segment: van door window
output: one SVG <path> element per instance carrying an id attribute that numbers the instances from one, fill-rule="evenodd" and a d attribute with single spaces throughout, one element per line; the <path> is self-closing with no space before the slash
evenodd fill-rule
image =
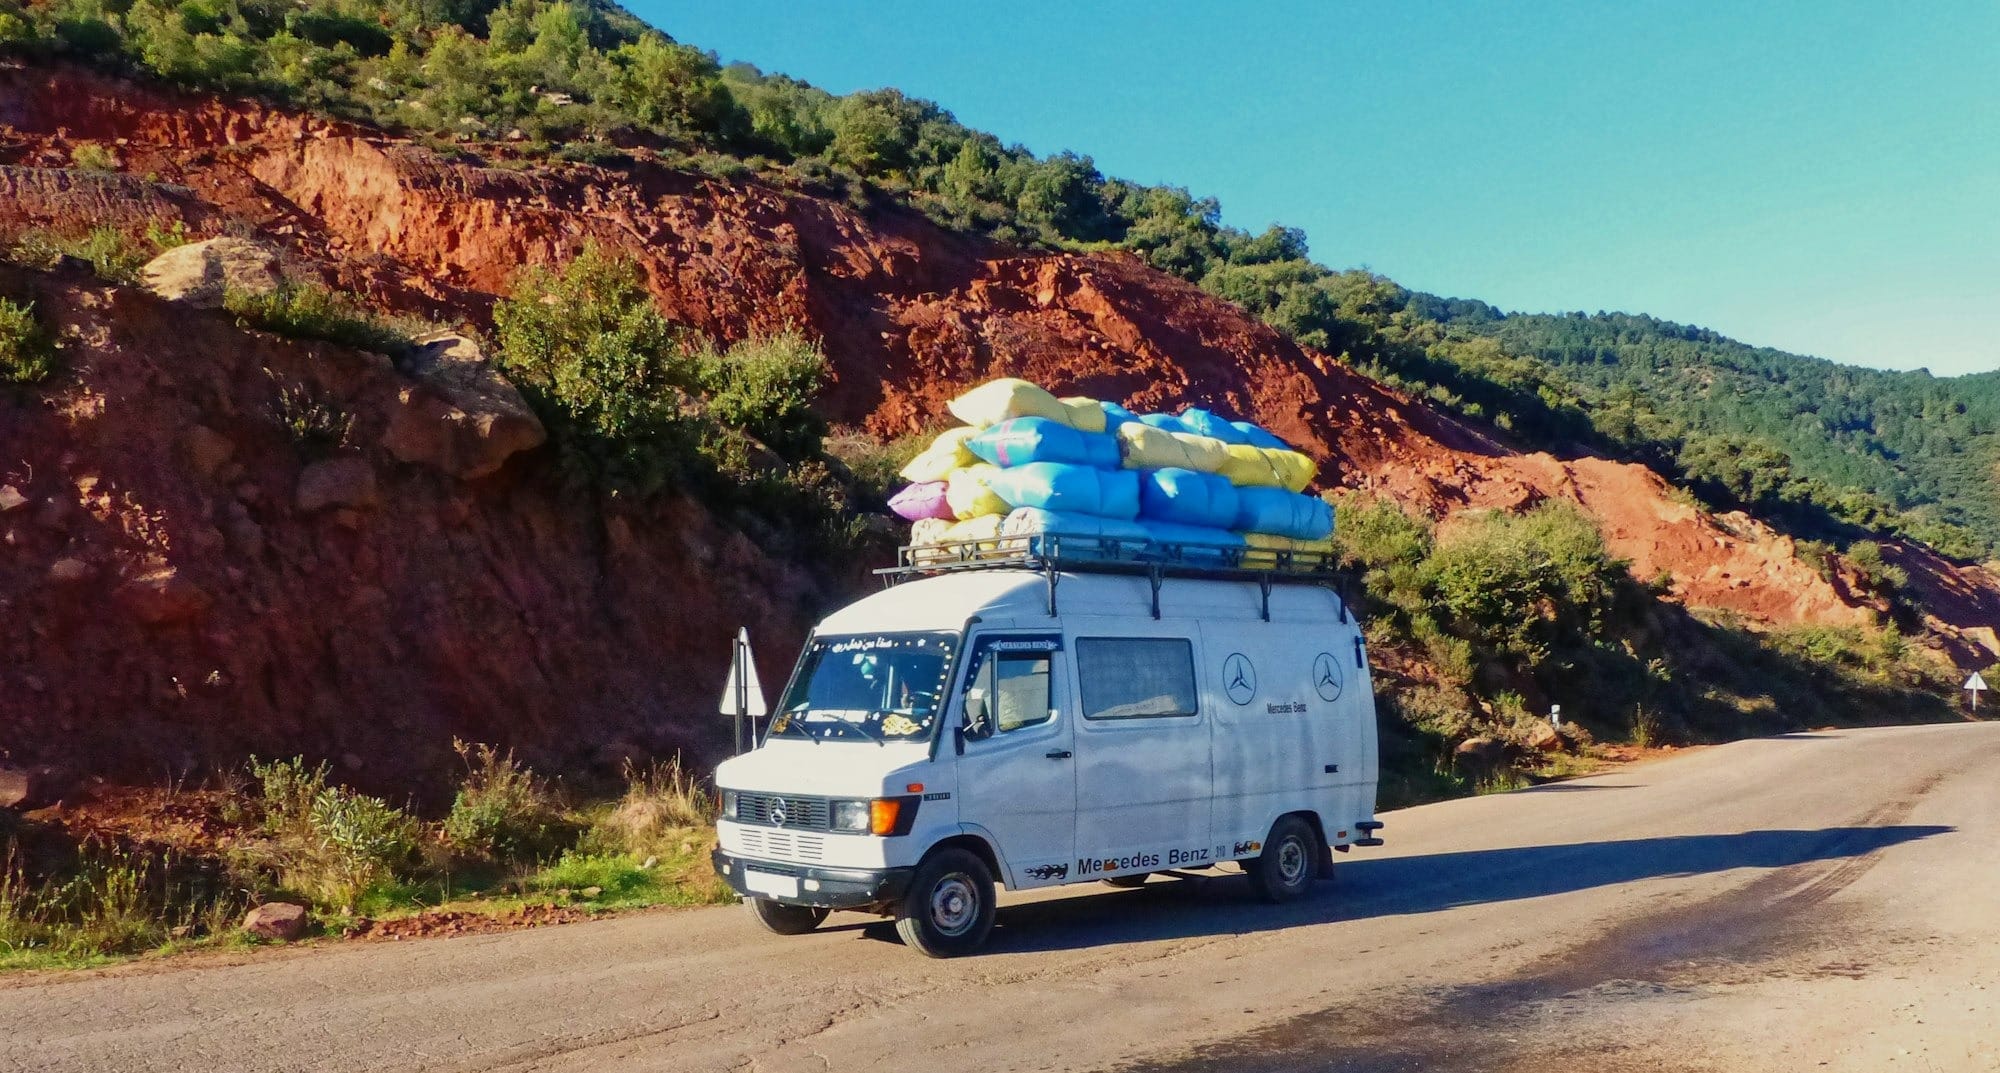
<path id="1" fill-rule="evenodd" d="M 973 686 L 985 700 L 995 732 L 1001 734 L 1051 721 L 1053 714 L 1050 678 L 1051 658 L 1046 652 L 993 652 L 985 659 Z"/>
<path id="2" fill-rule="evenodd" d="M 1076 643 L 1076 660 L 1084 717 L 1094 719 L 1191 716 L 1197 713 L 1196 690 L 1191 642 L 1180 638 L 1079 638 Z"/>

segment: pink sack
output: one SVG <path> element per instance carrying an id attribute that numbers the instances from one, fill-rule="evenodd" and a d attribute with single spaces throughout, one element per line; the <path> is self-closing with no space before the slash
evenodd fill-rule
<path id="1" fill-rule="evenodd" d="M 947 500 L 946 491 L 948 483 L 941 481 L 910 484 L 894 495 L 888 502 L 890 509 L 900 516 L 911 521 L 927 519 L 954 519 L 955 515 Z"/>

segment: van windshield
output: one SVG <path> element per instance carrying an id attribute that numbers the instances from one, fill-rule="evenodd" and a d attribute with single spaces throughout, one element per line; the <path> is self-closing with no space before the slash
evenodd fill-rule
<path id="1" fill-rule="evenodd" d="M 815 638 L 808 646 L 795 679 L 773 716 L 768 735 L 822 740 L 891 741 L 928 740 L 937 721 L 958 638 L 952 633 L 900 633 Z"/>

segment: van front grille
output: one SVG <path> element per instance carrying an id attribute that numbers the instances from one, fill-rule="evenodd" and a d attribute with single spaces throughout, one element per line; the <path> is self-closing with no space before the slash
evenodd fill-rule
<path id="1" fill-rule="evenodd" d="M 737 794 L 737 822 L 745 824 L 800 830 L 827 830 L 829 826 L 829 801 L 824 798 L 773 795 L 743 792 Z"/>
<path id="2" fill-rule="evenodd" d="M 774 860 L 818 862 L 824 859 L 824 836 L 786 830 L 748 828 L 739 833 L 745 856 Z"/>

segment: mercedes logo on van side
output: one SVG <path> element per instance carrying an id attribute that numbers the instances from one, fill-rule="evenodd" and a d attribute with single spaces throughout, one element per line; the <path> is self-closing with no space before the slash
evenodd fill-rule
<path id="1" fill-rule="evenodd" d="M 1256 679 L 1253 666 L 1242 653 L 1233 653 L 1225 661 L 1223 668 L 1223 688 L 1234 704 L 1247 705 L 1256 695 Z"/>
<path id="2" fill-rule="evenodd" d="M 768 813 L 768 818 L 773 827 L 782 827 L 788 821 L 783 799 L 775 799 L 772 804 Z"/>
<path id="3" fill-rule="evenodd" d="M 1322 652 L 1315 659 L 1313 665 L 1313 684 L 1318 695 L 1324 700 L 1330 702 L 1336 701 L 1341 694 L 1344 685 L 1343 674 L 1340 664 L 1330 653 Z"/>

